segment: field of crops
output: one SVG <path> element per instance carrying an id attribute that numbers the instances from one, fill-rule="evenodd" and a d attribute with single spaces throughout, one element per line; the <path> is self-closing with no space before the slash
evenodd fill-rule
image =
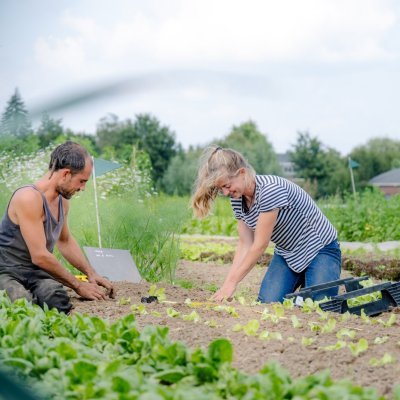
<path id="1" fill-rule="evenodd" d="M 289 304 L 260 305 L 254 302 L 260 280 L 266 269 L 258 265 L 243 281 L 234 302 L 219 304 L 209 302 L 210 295 L 223 280 L 234 243 L 233 239 L 208 239 L 210 243 L 197 237 L 182 239 L 182 258 L 178 265 L 174 283 L 117 283 L 117 299 L 103 302 L 82 301 L 71 292 L 74 308 L 70 317 L 19 302 L 11 305 L 3 295 L 0 301 L 0 362 L 28 381 L 28 385 L 43 396 L 54 399 L 185 399 L 189 398 L 234 399 L 286 399 L 295 398 L 316 399 L 357 399 L 400 398 L 400 391 L 395 387 L 400 384 L 400 316 L 396 310 L 373 318 L 348 314 L 330 314 L 323 312 L 314 304 L 308 302 L 302 309 Z M 194 254 L 198 246 L 212 249 L 217 243 L 223 251 Z M 142 303 L 141 298 L 156 295 L 158 302 Z M 350 272 L 343 270 L 343 276 L 349 276 Z"/>
<path id="2" fill-rule="evenodd" d="M 145 279 L 141 284 L 116 283 L 117 299 L 100 302 L 83 301 L 71 292 L 74 308 L 70 316 L 39 308 L 21 301 L 11 304 L 4 294 L 0 293 L 0 366 L 7 374 L 17 377 L 42 398 L 57 399 L 305 399 L 400 399 L 400 316 L 397 309 L 374 317 L 324 313 L 312 302 L 299 309 L 290 303 L 270 305 L 255 304 L 254 300 L 271 253 L 271 247 L 241 284 L 234 300 L 223 304 L 210 303 L 209 298 L 222 282 L 231 262 L 235 243 L 236 227 L 227 199 L 219 199 L 211 217 L 201 222 L 191 219 L 187 198 L 166 197 L 127 186 L 121 191 L 121 182 L 129 180 L 133 171 L 123 171 L 124 180 L 116 174 L 115 181 L 99 182 L 99 207 L 103 247 L 129 249 Z M 400 240 L 400 196 L 386 200 L 378 192 L 367 192 L 354 199 L 332 199 L 320 205 L 338 229 L 341 240 L 372 242 Z M 345 254 L 343 260 L 343 276 L 369 275 L 376 282 L 400 280 L 400 249 L 385 253 L 373 247 L 373 253 L 359 251 Z M 70 227 L 81 246 L 97 246 L 98 237 L 92 187 L 88 186 L 87 191 L 72 201 Z M 6 182 L 17 186 L 21 183 L 5 178 L 1 185 L 0 205 L 4 209 L 11 191 Z M 142 297 L 157 296 L 157 302 L 142 303 Z M 363 300 L 368 302 L 377 300 L 378 292 Z M 5 386 L 0 384 L 0 399 L 8 397 L 1 391 Z"/>

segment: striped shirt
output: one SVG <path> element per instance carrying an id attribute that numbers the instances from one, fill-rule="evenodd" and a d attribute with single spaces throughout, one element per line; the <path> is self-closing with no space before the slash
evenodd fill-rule
<path id="1" fill-rule="evenodd" d="M 275 252 L 284 258 L 291 269 L 298 273 L 304 270 L 311 262 L 322 248 L 337 238 L 337 231 L 320 210 L 310 196 L 301 187 L 286 179 L 271 175 L 256 175 L 256 185 L 254 203 L 248 211 L 244 210 L 244 199 L 231 199 L 232 208 L 236 219 L 243 220 L 248 227 L 254 231 L 260 214 L 261 213 L 279 209 L 276 222 L 272 232 L 271 241 L 275 243 Z"/>

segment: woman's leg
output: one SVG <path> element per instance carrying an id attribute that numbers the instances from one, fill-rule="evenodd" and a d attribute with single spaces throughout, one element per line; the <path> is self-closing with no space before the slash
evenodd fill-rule
<path id="1" fill-rule="evenodd" d="M 341 253 L 340 246 L 337 239 L 323 248 L 319 252 L 305 271 L 305 287 L 311 286 L 331 281 L 340 279 L 341 267 Z M 325 296 L 330 297 L 334 296 L 338 294 L 338 287 L 327 289 L 322 292 L 317 293 L 313 298 L 315 300 L 323 299 Z"/>
<path id="2" fill-rule="evenodd" d="M 302 274 L 297 273 L 290 269 L 283 257 L 276 254 L 275 253 L 268 268 L 261 284 L 258 299 L 261 303 L 282 302 L 286 295 L 295 291 L 297 287 L 301 285 L 302 281 Z"/>

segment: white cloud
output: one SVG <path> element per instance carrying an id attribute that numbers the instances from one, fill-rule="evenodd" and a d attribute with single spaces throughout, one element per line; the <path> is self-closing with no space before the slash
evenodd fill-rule
<path id="1" fill-rule="evenodd" d="M 69 31 L 65 37 L 40 37 L 36 44 L 36 59 L 53 68 L 69 68 L 73 71 L 96 70 L 101 72 L 112 71 L 132 71 L 178 67 L 228 66 L 233 63 L 253 63 L 297 61 L 314 61 L 333 62 L 353 60 L 360 61 L 374 60 L 390 56 L 383 46 L 383 40 L 395 23 L 395 13 L 387 1 L 367 0 L 288 0 L 274 1 L 197 0 L 186 2 L 168 2 L 168 7 L 162 2 L 154 1 L 148 4 L 145 11 L 139 11 L 135 5 L 127 9 L 124 18 L 106 26 L 96 21 L 96 13 L 108 12 L 99 7 L 90 18 L 66 12 L 62 22 Z"/>

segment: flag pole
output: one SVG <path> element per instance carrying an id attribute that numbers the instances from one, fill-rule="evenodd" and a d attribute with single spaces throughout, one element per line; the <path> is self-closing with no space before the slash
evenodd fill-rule
<path id="1" fill-rule="evenodd" d="M 350 173 L 352 188 L 352 189 L 354 197 L 356 196 L 355 184 L 354 179 L 353 170 L 350 156 L 348 159 L 348 162 Z"/>
<path id="2" fill-rule="evenodd" d="M 93 170 L 92 174 L 93 178 L 94 196 L 95 200 L 96 220 L 97 222 L 98 240 L 99 244 L 99 248 L 102 248 L 101 236 L 100 229 L 99 208 L 98 210 L 97 188 L 96 181 L 96 174 L 94 157 L 92 155 Z"/>

